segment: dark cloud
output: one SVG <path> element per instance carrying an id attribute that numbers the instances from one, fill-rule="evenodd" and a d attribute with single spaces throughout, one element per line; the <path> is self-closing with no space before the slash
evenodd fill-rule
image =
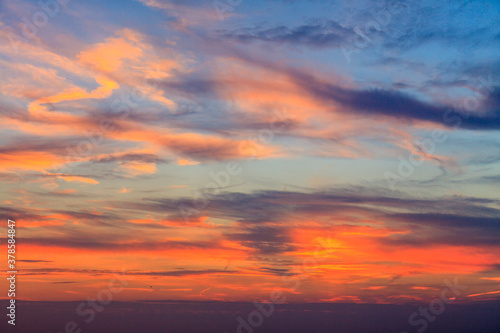
<path id="1" fill-rule="evenodd" d="M 66 215 L 72 217 L 76 220 L 111 220 L 116 218 L 117 216 L 115 214 L 109 213 L 98 213 L 98 214 L 90 212 L 84 211 L 61 210 L 60 210 L 53 210 L 54 213 Z"/>
<path id="2" fill-rule="evenodd" d="M 404 214 L 395 214 L 390 216 L 395 219 L 408 222 L 417 223 L 420 225 L 431 225 L 445 228 L 449 227 L 460 228 L 479 228 L 489 230 L 489 232 L 500 233 L 500 216 L 494 217 L 472 216 L 467 216 L 455 214 L 429 213 L 406 213 Z"/>
<path id="3" fill-rule="evenodd" d="M 35 212 L 31 212 L 28 210 L 20 208 L 16 208 L 10 207 L 0 206 L 0 220 L 6 221 L 9 219 L 17 221 L 18 220 L 25 220 L 27 221 L 40 220 L 44 218 L 43 215 L 39 214 Z"/>
<path id="4" fill-rule="evenodd" d="M 297 45 L 303 45 L 311 47 L 324 48 L 328 47 L 332 48 L 336 48 L 340 47 L 342 43 L 352 38 L 355 34 L 352 28 L 345 27 L 337 22 L 330 20 L 322 23 L 306 24 L 291 28 L 285 26 L 281 26 L 270 28 L 249 28 L 232 31 L 218 31 L 221 37 L 236 40 L 240 42 L 246 42 L 259 41 Z"/>
<path id="5" fill-rule="evenodd" d="M 216 241 L 136 241 L 120 242 L 113 240 L 108 240 L 107 235 L 97 236 L 92 239 L 88 235 L 82 234 L 81 237 L 50 237 L 24 238 L 23 243 L 40 246 L 55 247 L 74 248 L 78 249 L 101 250 L 115 251 L 116 250 L 124 251 L 155 250 L 180 249 L 198 249 L 221 248 Z"/>
<path id="6" fill-rule="evenodd" d="M 247 157 L 243 155 L 238 142 L 230 142 L 229 139 L 225 140 L 212 140 L 214 141 L 200 139 L 199 141 L 191 141 L 180 138 L 164 138 L 162 141 L 162 145 L 172 151 L 179 155 L 187 158 L 205 162 L 210 161 L 220 161 L 238 159 Z"/>
<path id="7" fill-rule="evenodd" d="M 169 218 L 180 218 L 179 211 L 180 207 L 190 208 L 197 211 L 201 214 L 205 211 L 217 217 L 236 220 L 243 223 L 254 224 L 283 221 L 283 217 L 293 214 L 334 214 L 355 209 L 359 212 L 376 213 L 395 218 L 389 211 L 394 208 L 410 210 L 417 210 L 422 213 L 435 213 L 445 214 L 450 213 L 481 217 L 487 214 L 491 217 L 500 216 L 500 211 L 489 204 L 498 204 L 497 200 L 491 199 L 459 196 L 431 199 L 412 197 L 401 194 L 397 196 L 386 190 L 379 190 L 360 187 L 352 187 L 326 191 L 308 192 L 274 191 L 259 191 L 251 193 L 238 193 L 224 192 L 220 194 L 206 197 L 207 205 L 203 208 L 197 209 L 195 203 L 201 203 L 203 198 L 184 198 L 174 199 L 146 198 L 138 202 L 114 202 L 115 207 L 126 207 L 140 211 L 153 212 L 168 214 Z"/>
<path id="8" fill-rule="evenodd" d="M 490 265 L 489 269 L 484 272 L 493 273 L 500 273 L 500 263 L 498 263 Z"/>
<path id="9" fill-rule="evenodd" d="M 290 269 L 288 268 L 284 268 L 266 267 L 260 267 L 256 269 L 259 271 L 269 273 L 273 275 L 280 276 L 291 276 L 298 275 L 298 273 L 290 272 Z"/>
<path id="10" fill-rule="evenodd" d="M 53 274 L 64 273 L 83 274 L 91 276 L 107 275 L 112 274 L 117 272 L 110 270 L 98 270 L 80 269 L 58 268 L 38 268 L 34 269 L 22 269 L 20 274 L 27 275 L 51 275 Z"/>
<path id="11" fill-rule="evenodd" d="M 132 162 L 157 163 L 166 163 L 167 161 L 154 154 L 142 153 L 128 153 L 126 154 L 112 154 L 93 159 L 90 161 L 97 163 L 103 163 L 124 162 Z"/>
<path id="12" fill-rule="evenodd" d="M 468 112 L 465 107 L 455 108 L 440 104 L 421 101 L 414 97 L 400 92 L 379 89 L 367 90 L 346 89 L 327 82 L 321 82 L 311 75 L 298 71 L 294 71 L 290 74 L 295 78 L 296 82 L 312 95 L 321 100 L 326 104 L 337 103 L 344 107 L 339 109 L 347 112 L 370 116 L 382 116 L 409 121 L 426 121 L 440 124 L 452 128 L 461 128 L 475 130 L 500 130 L 500 88 L 495 86 L 493 91 L 484 102 L 476 98 L 473 102 L 486 109 L 484 115 L 477 112 Z"/>
<path id="13" fill-rule="evenodd" d="M 49 230 L 57 230 L 57 234 L 38 237 L 24 236 L 22 242 L 39 246 L 118 251 L 185 249 L 205 249 L 224 248 L 219 241 L 228 239 L 239 243 L 243 246 L 255 250 L 250 256 L 285 254 L 295 249 L 290 233 L 299 225 L 314 219 L 335 232 L 336 228 L 351 225 L 363 225 L 367 219 L 384 223 L 387 227 L 407 230 L 411 233 L 381 239 L 381 243 L 392 246 L 426 246 L 444 244 L 464 246 L 500 246 L 500 211 L 497 207 L 498 201 L 491 199 L 464 197 L 419 198 L 392 194 L 384 190 L 351 187 L 318 192 L 262 191 L 250 193 L 233 193 L 225 192 L 208 198 L 208 205 L 197 211 L 191 198 L 169 199 L 148 199 L 112 203 L 117 209 L 115 213 L 97 214 L 85 211 L 58 210 L 34 213 L 27 210 L 0 207 L 0 217 L 16 219 L 43 221 L 47 220 L 46 214 L 63 214 L 72 220 L 86 223 L 93 226 L 92 232 L 82 232 L 69 226 L 45 227 Z M 137 230 L 153 230 L 152 228 L 174 228 L 155 223 L 139 224 L 130 223 L 120 212 L 120 208 L 126 208 L 128 213 L 133 211 L 150 214 L 155 213 L 172 221 L 184 221 L 180 210 L 182 206 L 194 209 L 193 219 L 203 216 L 232 221 L 233 224 L 220 226 L 221 237 L 199 241 L 165 240 L 137 240 L 134 235 Z"/>
<path id="14" fill-rule="evenodd" d="M 161 82 L 160 86 L 166 91 L 174 92 L 182 96 L 187 97 L 194 97 L 198 98 L 202 96 L 215 96 L 218 92 L 218 88 L 221 84 L 205 78 L 185 77 L 181 80 L 177 79 L 177 81 L 165 81 Z"/>
<path id="15" fill-rule="evenodd" d="M 31 222 L 50 222 L 54 220 L 62 220 L 68 223 L 64 226 L 56 226 L 58 233 L 62 233 L 71 238 L 77 236 L 94 238 L 94 236 L 87 235 L 83 235 L 78 231 L 73 229 L 71 226 L 73 222 L 85 224 L 94 227 L 108 228 L 105 234 L 108 240 L 113 240 L 116 236 L 116 230 L 127 231 L 134 230 L 139 227 L 138 224 L 127 221 L 127 217 L 123 217 L 118 213 L 95 213 L 83 210 L 35 210 L 19 207 L 6 207 L 0 206 L 0 218 L 5 220 L 10 219 L 21 223 L 17 224 L 19 228 L 30 227 Z M 140 229 L 167 229 L 168 227 L 159 224 L 149 223 L 144 224 L 140 224 Z M 42 227 L 48 230 L 53 230 L 51 225 Z M 114 229 L 115 234 L 110 235 L 109 231 Z M 54 219 L 54 214 L 63 215 Z"/>
<path id="16" fill-rule="evenodd" d="M 195 270 L 190 270 L 178 269 L 180 270 L 164 271 L 127 271 L 124 273 L 128 276 L 170 276 L 175 277 L 184 276 L 199 275 L 222 274 L 234 274 L 238 271 L 230 270 L 219 270 L 215 269 Z M 44 268 L 40 269 L 22 269 L 22 275 L 45 275 L 61 273 L 67 273 L 89 275 L 93 276 L 114 274 L 117 271 L 109 270 L 100 270 L 78 269 L 49 268 L 48 268 Z M 63 282 L 52 282 L 55 283 L 77 283 L 73 281 L 65 281 Z"/>
<path id="17" fill-rule="evenodd" d="M 500 130 L 500 86 L 481 86 L 481 96 L 476 96 L 457 106 L 447 105 L 441 103 L 421 100 L 413 95 L 396 90 L 376 89 L 357 89 L 345 88 L 329 81 L 321 80 L 312 74 L 299 69 L 289 68 L 259 59 L 255 59 L 245 54 L 236 52 L 235 56 L 254 65 L 286 75 L 306 94 L 312 96 L 329 108 L 332 104 L 342 106 L 333 108 L 337 112 L 343 112 L 351 114 L 356 114 L 363 117 L 384 117 L 405 122 L 409 124 L 416 121 L 424 121 L 439 124 L 449 128 L 460 128 L 472 130 Z M 235 83 L 213 80 L 204 80 L 200 92 L 204 94 L 210 93 L 212 97 L 217 98 L 215 91 L 222 91 L 229 88 L 234 89 Z M 193 88 L 185 88 L 187 94 L 191 89 L 195 89 L 192 93 L 199 92 L 195 84 Z M 190 147 L 178 147 L 180 152 L 186 150 L 189 155 Z M 464 80 L 454 80 L 451 85 L 463 84 Z M 231 129 L 234 123 L 226 123 L 223 128 Z M 177 87 L 189 87 L 191 84 L 183 84 Z M 485 82 L 490 85 L 494 82 Z"/>
<path id="18" fill-rule="evenodd" d="M 16 135 L 9 138 L 10 140 L 8 145 L 0 147 L 0 154 L 6 154 L 22 152 L 42 151 L 49 152 L 59 155 L 69 154 L 68 146 L 77 144 L 83 140 L 87 140 L 87 137 L 75 137 L 77 136 L 50 138 L 27 135 Z"/>
<path id="19" fill-rule="evenodd" d="M 156 276 L 171 276 L 175 277 L 180 276 L 199 275 L 222 274 L 234 274 L 239 272 L 232 270 L 205 269 L 207 270 L 188 270 L 166 271 L 141 272 L 130 271 L 132 272 L 127 272 L 127 275 L 135 275 Z"/>
<path id="20" fill-rule="evenodd" d="M 89 195 L 80 193 L 71 192 L 67 192 L 59 190 L 55 190 L 53 191 L 44 192 L 40 191 L 31 191 L 29 192 L 38 195 L 45 196 L 54 197 L 69 198 L 67 197 L 80 198 L 89 197 Z"/>
<path id="21" fill-rule="evenodd" d="M 253 248 L 257 250 L 259 254 L 273 254 L 293 251 L 295 248 L 289 243 L 293 242 L 288 234 L 288 228 L 281 228 L 261 226 L 255 226 L 257 227 L 248 228 L 245 232 L 237 233 L 229 233 L 224 236 L 233 241 L 238 241 L 242 246 Z"/>
<path id="22" fill-rule="evenodd" d="M 455 228 L 449 228 L 445 230 L 435 230 L 425 232 L 421 231 L 414 231 L 411 235 L 395 236 L 391 236 L 382 240 L 381 243 L 392 246 L 415 247 L 422 247 L 448 245 L 457 246 L 488 247 L 496 247 L 500 246 L 499 232 L 492 233 L 488 230 L 484 230 L 479 228 L 471 231 L 459 230 Z"/>
<path id="23" fill-rule="evenodd" d="M 497 176 L 485 176 L 480 178 L 479 181 L 485 183 L 489 184 L 498 183 L 500 182 L 500 175 L 495 175 Z"/>
<path id="24" fill-rule="evenodd" d="M 204 215 L 237 222 L 235 226 L 225 228 L 223 237 L 240 242 L 244 246 L 255 249 L 259 253 L 284 253 L 293 250 L 293 243 L 289 237 L 289 232 L 295 227 L 288 222 L 295 222 L 315 220 L 324 222 L 325 227 L 330 226 L 334 233 L 336 227 L 345 224 L 363 224 L 367 219 L 381 222 L 392 228 L 403 229 L 411 231 L 408 235 L 388 238 L 384 240 L 385 244 L 414 246 L 423 245 L 449 244 L 469 246 L 497 246 L 500 241 L 500 213 L 497 200 L 471 197 L 458 197 L 422 198 L 392 195 L 384 190 L 378 190 L 358 188 L 346 188 L 334 190 L 306 193 L 304 192 L 262 191 L 251 193 L 224 193 L 208 198 L 208 205 L 198 211 L 190 198 L 172 199 L 146 199 L 141 202 L 129 203 L 113 203 L 117 206 L 123 206 L 140 211 L 153 212 L 166 214 L 168 219 L 182 219 L 182 215 L 179 211 L 180 207 L 194 210 L 191 220 Z M 350 221 L 340 223 L 334 221 Z"/>

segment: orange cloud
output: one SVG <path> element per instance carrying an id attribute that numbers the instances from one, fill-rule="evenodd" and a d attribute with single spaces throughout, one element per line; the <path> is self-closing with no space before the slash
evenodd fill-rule
<path id="1" fill-rule="evenodd" d="M 125 33 L 131 40 L 124 37 L 116 37 L 109 38 L 103 43 L 98 44 L 79 54 L 77 58 L 80 62 L 105 73 L 109 73 L 114 72 L 120 69 L 125 60 L 130 59 L 137 59 L 143 55 L 143 50 L 138 42 L 138 36 L 129 30 L 126 30 Z"/>
<path id="2" fill-rule="evenodd" d="M 134 177 L 138 175 L 151 174 L 153 174 L 157 172 L 156 164 L 150 163 L 137 162 L 131 161 L 133 162 L 127 162 L 122 164 L 121 166 L 129 176 Z"/>
<path id="3" fill-rule="evenodd" d="M 78 176 L 61 174 L 52 174 L 48 173 L 47 175 L 52 176 L 62 179 L 68 182 L 75 182 L 89 184 L 99 184 L 99 182 L 91 178 L 87 177 Z"/>
<path id="4" fill-rule="evenodd" d="M 0 153 L 0 170 L 8 171 L 25 170 L 31 170 L 40 171 L 44 172 L 47 169 L 58 165 L 62 163 L 62 159 L 53 154 L 45 152 L 27 151 L 20 152 Z"/>

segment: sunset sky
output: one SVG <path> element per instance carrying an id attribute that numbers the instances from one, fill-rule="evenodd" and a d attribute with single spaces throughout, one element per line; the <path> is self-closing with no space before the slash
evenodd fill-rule
<path id="1" fill-rule="evenodd" d="M 42 8 L 38 1 L 2 0 L 0 5 L 0 205 L 2 248 L 4 252 L 7 218 L 17 222 L 18 300 L 61 301 L 86 299 L 107 285 L 114 272 L 126 272 L 127 287 L 114 298 L 118 300 L 199 300 L 248 301 L 268 299 L 273 290 L 283 290 L 288 302 L 346 302 L 395 304 L 436 299 L 449 280 L 468 287 L 461 300 L 467 302 L 500 298 L 500 10 L 498 0 L 351 1 L 289 0 L 140 0 L 94 1 L 60 0 Z M 0 289 L 7 290 L 7 280 L 0 279 Z M 6 260 L 1 260 L 0 268 L 7 271 Z"/>

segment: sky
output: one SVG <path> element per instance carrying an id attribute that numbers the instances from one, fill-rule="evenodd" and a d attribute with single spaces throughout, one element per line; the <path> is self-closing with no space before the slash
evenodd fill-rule
<path id="1" fill-rule="evenodd" d="M 0 206 L 2 242 L 5 246 L 8 218 L 17 222 L 18 299 L 34 301 L 75 301 L 96 295 L 116 272 L 126 272 L 127 287 L 114 297 L 118 300 L 254 301 L 268 299 L 274 290 L 284 292 L 287 302 L 340 302 L 394 304 L 431 300 L 439 296 L 447 281 L 456 281 L 467 288 L 460 301 L 467 302 L 496 299 L 500 297 L 500 82 L 500 3 L 496 1 L 442 0 L 438 1 L 194 0 L 51 1 L 3 0 L 0 4 Z"/>

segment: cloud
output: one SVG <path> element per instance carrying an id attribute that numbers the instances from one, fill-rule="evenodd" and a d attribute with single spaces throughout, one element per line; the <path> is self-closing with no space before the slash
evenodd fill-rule
<path id="1" fill-rule="evenodd" d="M 383 142 L 408 151 L 443 168 L 451 167 L 456 169 L 458 165 L 455 158 L 428 153 L 416 145 L 412 129 L 449 129 L 494 130 L 500 128 L 500 100 L 494 87 L 484 87 L 494 92 L 471 100 L 478 106 L 476 111 L 468 111 L 462 99 L 458 108 L 440 101 L 425 100 L 395 89 L 365 88 L 346 83 L 343 78 L 267 61 L 250 54 L 236 53 L 235 57 L 226 59 L 212 74 L 203 76 L 188 75 L 162 81 L 161 86 L 166 92 L 172 89 L 185 96 L 202 96 L 224 102 L 231 101 L 227 111 L 206 106 L 185 118 L 193 121 L 176 121 L 178 125 L 222 133 L 267 129 L 270 125 L 277 126 L 277 121 L 273 111 L 279 110 L 285 114 L 280 120 L 285 124 L 282 131 L 275 131 L 274 138 L 307 139 L 308 149 L 300 150 L 300 145 L 292 150 L 287 147 L 283 153 L 289 155 L 307 155 L 350 158 L 371 157 L 372 148 L 368 142 Z M 225 120 L 207 124 L 212 117 L 218 117 L 222 114 L 226 114 Z M 387 124 L 397 124 L 409 129 L 400 130 L 396 127 L 387 128 Z"/>
<path id="2" fill-rule="evenodd" d="M 192 133 L 187 134 L 179 134 L 165 137 L 160 141 L 164 147 L 182 156 L 198 161 L 227 160 L 252 157 L 261 158 L 269 157 L 278 155 L 278 151 L 261 143 L 256 140 L 242 140 L 238 141 L 229 139 L 204 136 Z"/>
<path id="3" fill-rule="evenodd" d="M 174 277 L 190 276 L 201 275 L 224 274 L 226 275 L 238 273 L 237 271 L 229 270 L 219 270 L 215 269 L 199 270 L 189 270 L 182 269 L 174 271 L 127 271 L 126 276 L 141 276 Z M 109 270 L 99 270 L 77 269 L 53 268 L 39 268 L 35 269 L 22 269 L 24 275 L 52 275 L 60 273 L 78 274 L 94 276 L 105 275 L 111 275 L 117 272 Z M 53 282 L 56 283 L 77 283 L 73 281 L 74 282 Z"/>
<path id="4" fill-rule="evenodd" d="M 143 46 L 140 41 L 140 37 L 134 32 L 130 30 L 125 30 L 121 31 L 122 37 L 114 37 L 108 38 L 105 42 L 91 46 L 88 50 L 81 52 L 76 58 L 82 63 L 90 66 L 101 72 L 106 73 L 114 72 L 120 69 L 125 61 L 137 59 L 143 55 Z"/>
<path id="5" fill-rule="evenodd" d="M 500 130 L 500 91 L 499 87 L 494 87 L 494 92 L 482 103 L 475 101 L 487 109 L 485 114 L 468 111 L 465 107 L 455 108 L 438 103 L 432 103 L 421 101 L 407 94 L 396 91 L 379 89 L 365 90 L 343 88 L 328 82 L 322 82 L 311 75 L 298 71 L 292 71 L 291 76 L 309 92 L 326 103 L 336 102 L 343 107 L 335 111 L 342 110 L 346 112 L 355 112 L 361 115 L 372 116 L 384 116 L 390 118 L 409 121 L 424 121 L 439 124 L 449 128 L 455 128 L 459 127 L 474 130 Z"/>
<path id="6" fill-rule="evenodd" d="M 217 242 L 205 241 L 137 241 L 117 242 L 104 239 L 97 239 L 91 240 L 84 237 L 74 237 L 56 238 L 43 237 L 39 238 L 25 238 L 25 244 L 47 247 L 93 250 L 94 251 L 118 251 L 127 252 L 144 251 L 153 252 L 167 250 L 183 250 L 212 249 L 221 248 Z"/>
<path id="7" fill-rule="evenodd" d="M 206 27 L 221 19 L 214 8 L 213 3 L 200 0 L 179 1 L 177 0 L 138 0 L 145 5 L 153 8 L 163 10 L 168 19 L 167 21 L 171 27 L 178 31 L 185 32 L 189 32 L 189 29 L 193 27 L 202 26 Z"/>
<path id="8" fill-rule="evenodd" d="M 290 243 L 292 238 L 288 235 L 288 231 L 286 228 L 282 228 L 259 226 L 255 226 L 255 227 L 244 229 L 242 233 L 230 233 L 225 235 L 228 239 L 240 242 L 240 244 L 246 247 L 257 249 L 257 254 L 269 255 L 279 253 L 284 253 L 293 251 L 295 248 Z"/>
<path id="9" fill-rule="evenodd" d="M 289 44 L 293 46 L 303 46 L 321 48 L 339 48 L 342 44 L 346 42 L 351 38 L 355 36 L 353 29 L 343 26 L 337 22 L 330 20 L 322 23 L 306 24 L 292 28 L 281 26 L 270 28 L 247 28 L 231 31 L 227 31 L 221 30 L 217 31 L 221 38 L 227 38 L 246 43 L 254 41 L 270 42 L 280 44 Z"/>
<path id="10" fill-rule="evenodd" d="M 100 183 L 96 180 L 92 178 L 88 177 L 79 176 L 67 174 L 63 174 L 59 173 L 60 174 L 47 174 L 47 177 L 53 177 L 64 180 L 68 182 L 73 182 L 91 184 L 98 184 Z"/>
<path id="11" fill-rule="evenodd" d="M 293 251 L 295 247 L 291 237 L 295 228 L 311 227 L 329 229 L 334 232 L 347 226 L 364 225 L 366 229 L 363 233 L 381 243 L 392 246 L 403 246 L 415 247 L 420 245 L 435 246 L 445 245 L 464 246 L 497 246 L 500 233 L 500 210 L 491 206 L 499 203 L 494 200 L 478 198 L 458 197 L 424 198 L 398 197 L 379 191 L 346 188 L 337 190 L 307 193 L 299 192 L 262 191 L 251 193 L 223 193 L 209 198 L 209 205 L 201 211 L 196 210 L 191 199 L 147 199 L 137 203 L 113 203 L 119 207 L 123 205 L 135 210 L 165 214 L 172 220 L 183 219 L 178 207 L 187 207 L 193 210 L 192 220 L 203 215 L 235 222 L 234 229 L 226 231 L 225 237 L 262 253 L 283 253 Z M 384 231 L 378 230 L 376 225 L 382 225 L 389 229 Z"/>
<path id="12" fill-rule="evenodd" d="M 385 122 L 390 121 L 405 121 L 408 127 L 418 121 L 433 123 L 449 128 L 461 128 L 475 130 L 498 130 L 500 126 L 500 87 L 494 86 L 483 87 L 490 92 L 485 96 L 471 98 L 468 104 L 463 99 L 458 107 L 437 102 L 424 101 L 407 93 L 403 93 L 397 90 L 359 88 L 342 85 L 328 77 L 311 71 L 307 72 L 302 69 L 286 66 L 247 55 L 238 53 L 239 60 L 232 62 L 231 79 L 226 81 L 223 75 L 210 85 L 218 88 L 219 92 L 223 91 L 225 96 L 242 99 L 250 95 L 254 101 L 260 101 L 268 91 L 270 101 L 272 95 L 275 101 L 285 102 L 280 99 L 290 93 L 292 101 L 297 99 L 296 106 L 307 106 L 309 111 L 317 109 L 321 111 L 346 116 L 355 114 L 358 121 L 360 116 L 367 117 Z M 239 87 L 235 94 L 230 93 L 235 84 Z M 272 82 L 276 77 L 282 77 L 278 82 Z M 275 88 L 276 94 L 269 94 Z M 250 71 L 248 66 L 257 68 Z M 289 112 L 293 112 L 293 105 Z M 246 70 L 249 72 L 243 77 Z M 346 122 L 349 118 L 341 120 Z M 261 79 L 261 83 L 256 85 Z"/>

